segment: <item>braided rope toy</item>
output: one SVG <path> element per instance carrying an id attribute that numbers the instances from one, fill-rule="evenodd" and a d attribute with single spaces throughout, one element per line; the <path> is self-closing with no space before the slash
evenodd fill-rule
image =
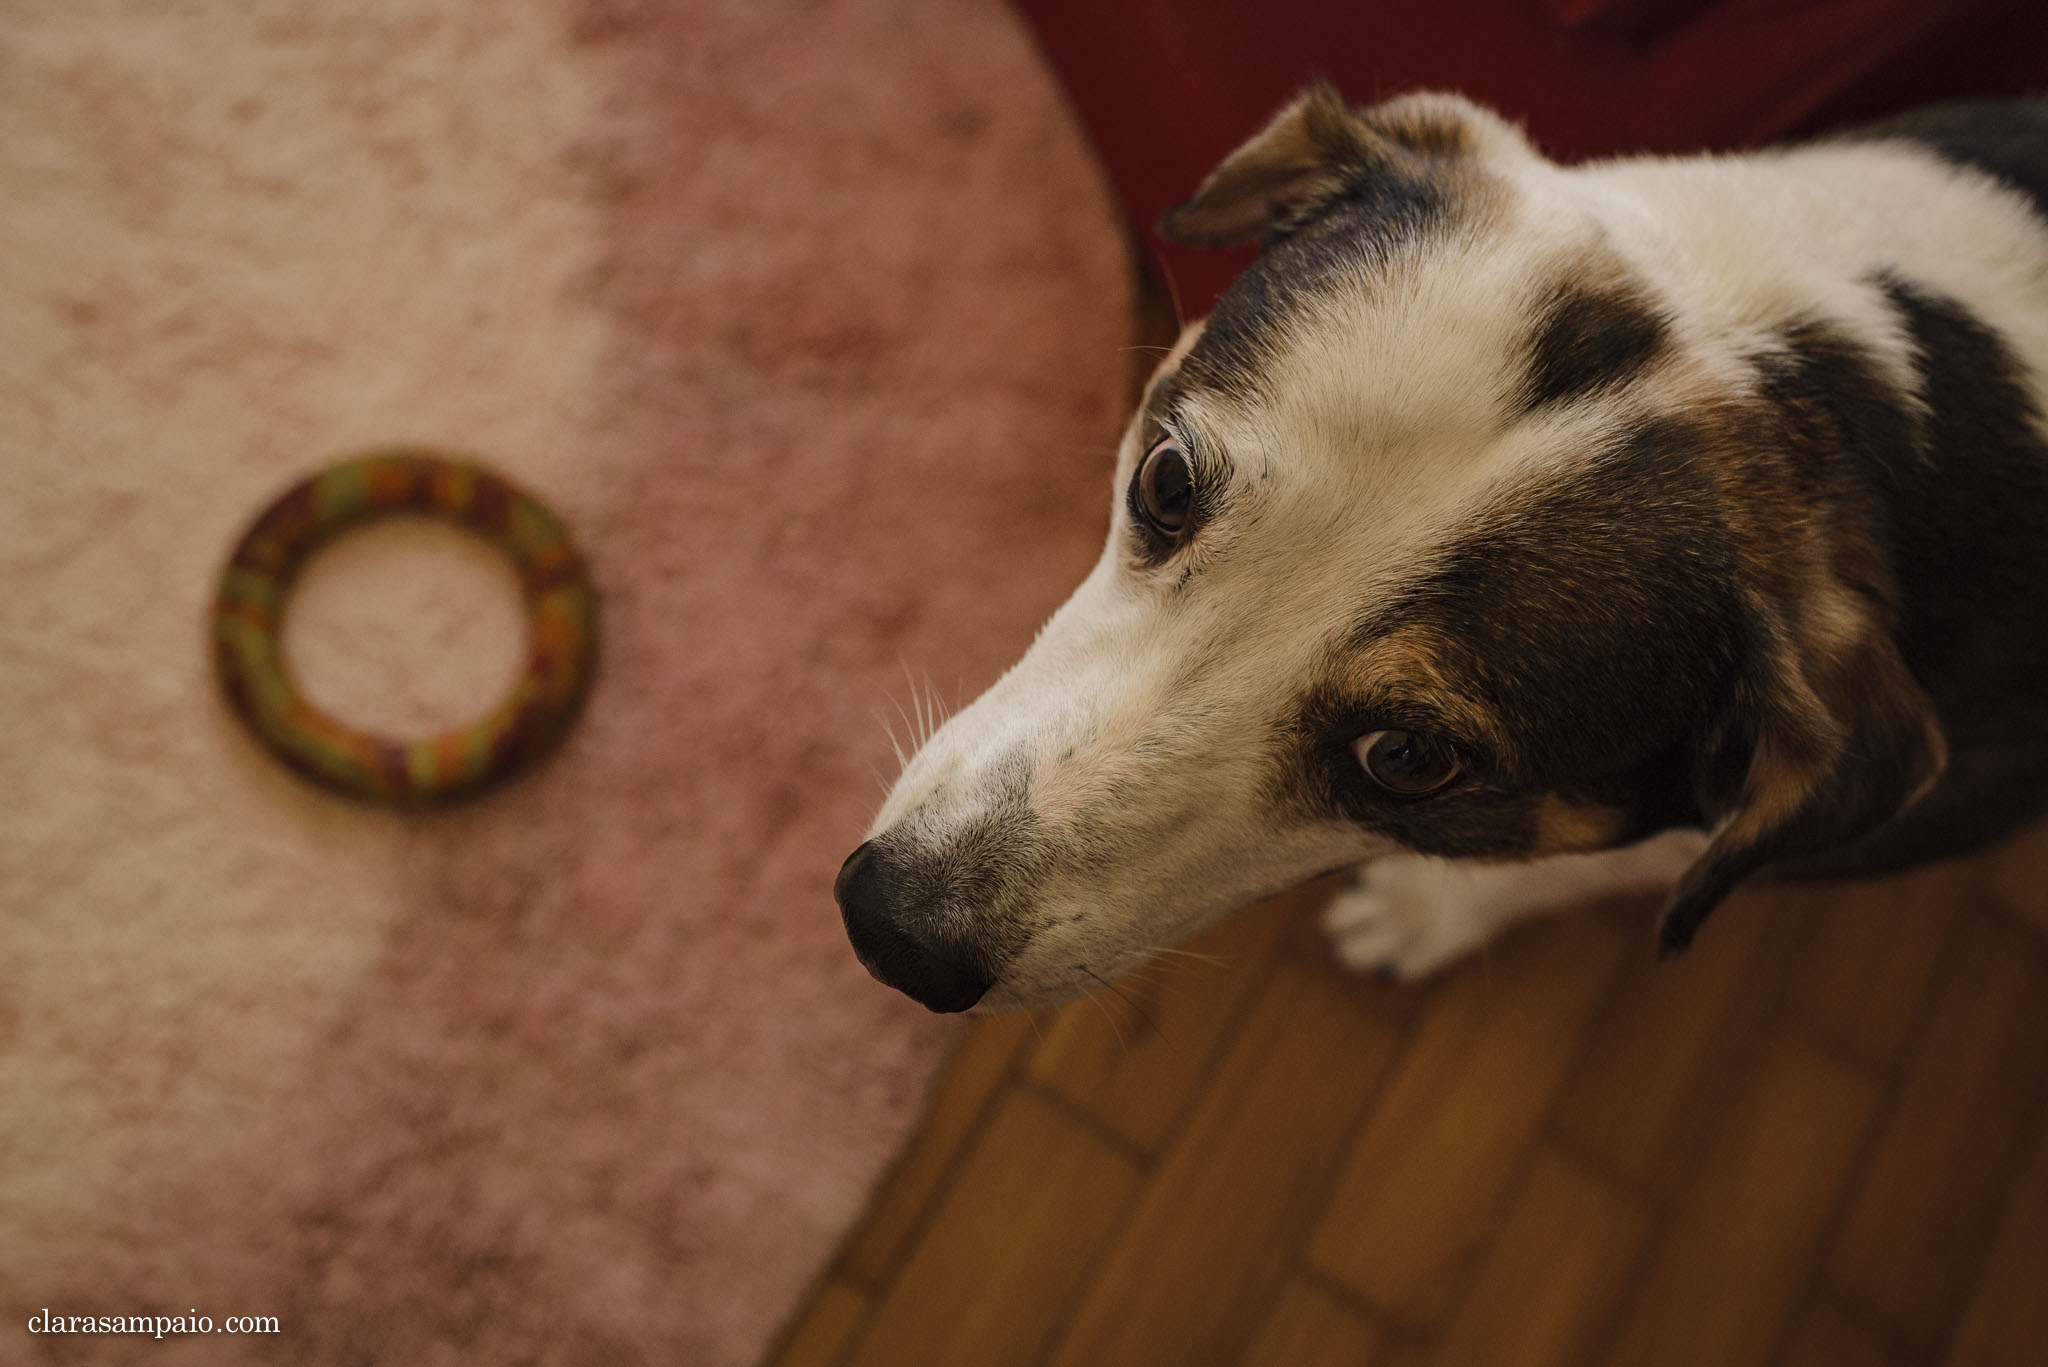
<path id="1" fill-rule="evenodd" d="M 590 682 L 597 638 L 597 601 L 584 564 L 557 517 L 519 487 L 470 463 L 421 448 L 393 447 L 341 462 L 289 489 L 263 512 L 235 548 L 222 575 L 211 621 L 215 663 L 228 703 L 267 747 L 306 776 L 358 798 L 396 806 L 461 797 L 501 780 L 547 751 L 573 720 Z M 527 608 L 529 649 L 526 665 L 509 695 L 480 721 L 421 741 L 398 741 L 354 730 L 309 703 L 291 680 L 281 655 L 279 629 L 293 579 L 312 552 L 340 533 L 367 521 L 398 513 L 426 514 L 471 529 L 503 549 L 515 566 Z"/>

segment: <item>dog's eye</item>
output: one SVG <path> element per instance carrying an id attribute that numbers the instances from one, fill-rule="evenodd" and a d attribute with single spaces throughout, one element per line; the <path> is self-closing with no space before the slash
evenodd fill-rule
<path id="1" fill-rule="evenodd" d="M 1158 536 L 1170 542 L 1178 539 L 1187 529 L 1192 504 L 1193 481 L 1185 456 L 1172 439 L 1156 444 L 1144 458 L 1135 481 L 1135 508 Z"/>
<path id="2" fill-rule="evenodd" d="M 1456 777 L 1462 766 L 1453 747 L 1428 733 L 1391 729 L 1372 732 L 1354 742 L 1353 750 L 1366 773 L 1381 787 L 1399 796 L 1421 796 L 1439 789 Z"/>

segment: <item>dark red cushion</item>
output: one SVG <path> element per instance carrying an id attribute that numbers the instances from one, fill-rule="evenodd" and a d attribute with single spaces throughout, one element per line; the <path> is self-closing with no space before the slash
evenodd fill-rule
<path id="1" fill-rule="evenodd" d="M 1166 245 L 1151 230 L 1160 213 L 1187 196 L 1211 168 L 1312 76 L 1327 76 L 1360 104 L 1419 88 L 1459 90 L 1524 123 L 1537 145 L 1563 161 L 1621 153 L 1748 146 L 1941 97 L 2048 89 L 2048 7 L 2037 0 L 1881 0 L 1430 0 L 1348 4 L 1220 0 L 1019 0 L 1093 137 L 1126 210 L 1165 266 L 1187 314 L 1201 314 L 1246 258 L 1243 253 L 1200 253 Z"/>

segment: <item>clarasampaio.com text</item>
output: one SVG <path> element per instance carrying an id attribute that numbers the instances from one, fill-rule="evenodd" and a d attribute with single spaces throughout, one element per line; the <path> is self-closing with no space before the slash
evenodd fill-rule
<path id="1" fill-rule="evenodd" d="M 187 1315 L 171 1316 L 74 1316 L 53 1314 L 46 1308 L 29 1318 L 28 1329 L 32 1333 L 73 1334 L 139 1334 L 161 1338 L 171 1334 L 237 1334 L 282 1332 L 276 1316 L 227 1316 L 218 1321 L 194 1311 Z"/>

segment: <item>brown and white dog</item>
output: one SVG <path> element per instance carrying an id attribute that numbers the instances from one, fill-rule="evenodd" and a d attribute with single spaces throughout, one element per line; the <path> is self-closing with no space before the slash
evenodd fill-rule
<path id="1" fill-rule="evenodd" d="M 1283 111 L 1163 223 L 1167 236 L 1203 246 L 1262 240 L 1260 256 L 1162 364 L 1120 446 L 1111 529 L 1101 560 L 1017 666 L 928 740 L 907 767 L 835 889 L 853 945 L 874 975 L 937 1011 L 1028 1006 L 1092 990 L 1250 901 L 1339 866 L 1362 871 L 1327 916 L 1342 958 L 1416 975 L 1474 946 L 1512 918 L 1604 891 L 1668 888 L 1660 943 L 1675 952 L 1744 878 L 1875 873 L 1966 851 L 2006 834 L 2048 806 L 2048 443 L 2048 102 L 1944 106 L 1815 143 L 1739 156 L 1554 165 L 1501 118 L 1456 97 L 1418 94 L 1362 111 L 1318 87 Z"/>

